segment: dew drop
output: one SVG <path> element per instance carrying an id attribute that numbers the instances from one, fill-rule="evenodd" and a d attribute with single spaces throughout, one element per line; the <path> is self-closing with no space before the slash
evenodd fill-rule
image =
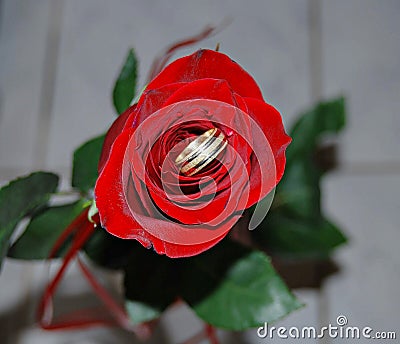
<path id="1" fill-rule="evenodd" d="M 212 112 L 205 109 L 204 110 L 206 117 L 210 118 L 214 115 L 213 114 Z"/>
<path id="2" fill-rule="evenodd" d="M 230 130 L 227 131 L 226 134 L 227 137 L 231 137 L 234 133 L 234 131 L 230 129 Z"/>

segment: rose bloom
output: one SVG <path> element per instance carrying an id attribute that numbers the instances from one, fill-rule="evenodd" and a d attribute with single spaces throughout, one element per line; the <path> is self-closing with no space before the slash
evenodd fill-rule
<path id="1" fill-rule="evenodd" d="M 258 202 L 272 191 L 283 175 L 285 163 L 285 150 L 291 139 L 286 135 L 279 112 L 264 101 L 260 90 L 253 78 L 236 63 L 224 54 L 209 50 L 200 50 L 193 54 L 176 60 L 159 73 L 148 85 L 137 103 L 129 108 L 117 118 L 107 133 L 99 162 L 99 176 L 95 188 L 95 198 L 102 226 L 110 233 L 120 238 L 137 240 L 146 247 L 153 247 L 157 253 L 173 257 L 185 257 L 199 254 L 222 240 L 241 216 L 244 210 Z"/>

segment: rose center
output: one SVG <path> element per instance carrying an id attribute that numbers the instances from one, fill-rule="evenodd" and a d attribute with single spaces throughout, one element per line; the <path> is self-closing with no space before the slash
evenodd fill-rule
<path id="1" fill-rule="evenodd" d="M 181 173 L 187 176 L 191 176 L 199 172 L 209 164 L 226 148 L 228 143 L 225 136 L 222 131 L 216 128 L 212 128 L 197 137 L 187 145 L 177 157 L 175 160 L 175 164 L 180 166 L 180 173 Z"/>

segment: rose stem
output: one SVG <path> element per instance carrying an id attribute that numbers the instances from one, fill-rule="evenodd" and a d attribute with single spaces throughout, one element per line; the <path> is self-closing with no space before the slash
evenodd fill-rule
<path id="1" fill-rule="evenodd" d="M 196 344 L 200 342 L 204 339 L 207 338 L 206 331 L 204 330 L 202 330 L 196 334 L 182 343 L 183 344 Z"/>
<path id="2" fill-rule="evenodd" d="M 207 336 L 210 342 L 210 344 L 219 344 L 219 342 L 217 336 L 215 327 L 212 326 L 208 324 L 206 324 L 206 329 Z"/>
<path id="3" fill-rule="evenodd" d="M 43 319 L 46 315 L 46 311 L 52 302 L 52 297 L 68 266 L 71 261 L 76 255 L 81 247 L 82 247 L 93 232 L 95 228 L 93 224 L 88 222 L 87 224 L 79 223 L 78 228 L 82 231 L 76 235 L 72 244 L 70 248 L 64 258 L 62 265 L 53 279 L 47 286 L 39 304 L 37 316 L 39 322 L 42 328 L 46 329 L 50 329 L 65 328 L 71 327 L 72 323 L 68 322 L 57 324 L 50 324 L 50 321 Z M 80 323 L 78 323 L 74 326 L 78 326 L 83 325 Z M 77 217 L 81 219 L 81 216 Z M 55 251 L 54 249 L 51 251 Z"/>
<path id="4" fill-rule="evenodd" d="M 204 28 L 202 32 L 194 36 L 177 42 L 167 47 L 165 51 L 153 61 L 147 80 L 146 84 L 150 82 L 166 65 L 169 59 L 175 51 L 186 46 L 192 45 L 209 37 L 215 34 L 222 29 L 223 25 L 216 27 L 208 26 Z"/>
<path id="5" fill-rule="evenodd" d="M 119 326 L 129 331 L 133 332 L 140 338 L 144 340 L 149 338 L 150 334 L 150 327 L 146 324 L 142 324 L 134 326 L 131 322 L 129 317 L 126 312 L 124 308 L 119 305 L 103 286 L 99 284 L 95 277 L 94 277 L 90 271 L 84 264 L 78 256 L 78 262 L 81 269 L 83 273 L 93 288 L 96 293 L 112 313 L 116 319 Z"/>
<path id="6" fill-rule="evenodd" d="M 67 319 L 72 319 L 79 316 L 81 320 L 68 320 L 60 321 L 55 324 L 44 323 L 43 318 L 46 312 L 45 311 L 51 303 L 52 297 L 71 260 L 75 257 L 79 250 L 86 242 L 94 231 L 95 225 L 91 224 L 87 219 L 88 210 L 85 210 L 67 227 L 57 240 L 50 253 L 48 258 L 52 258 L 57 252 L 70 234 L 79 229 L 85 226 L 84 230 L 74 236 L 73 244 L 69 251 L 65 257 L 63 264 L 52 282 L 48 285 L 39 308 L 39 321 L 42 327 L 48 330 L 84 327 L 92 325 L 115 325 L 113 321 L 102 319 L 92 319 L 88 316 L 91 312 L 87 310 L 82 310 L 71 313 Z M 79 265 L 84 275 L 91 285 L 96 293 L 99 297 L 111 311 L 117 321 L 118 325 L 135 333 L 139 338 L 146 339 L 150 334 L 150 330 L 148 326 L 143 324 L 136 326 L 132 326 L 128 316 L 123 308 L 119 306 L 109 294 L 97 281 L 80 259 L 78 258 Z M 82 320 L 85 316 L 88 319 Z M 98 312 L 91 314 L 100 314 Z"/>
<path id="7" fill-rule="evenodd" d="M 204 329 L 203 329 L 199 332 L 187 340 L 183 343 L 181 344 L 196 344 L 207 338 L 208 339 L 210 344 L 219 344 L 218 337 L 217 339 L 216 331 L 214 327 L 208 324 L 206 324 Z"/>
<path id="8" fill-rule="evenodd" d="M 86 222 L 88 213 L 88 209 L 84 209 L 86 210 L 76 217 L 73 221 L 61 234 L 57 239 L 51 250 L 49 254 L 49 259 L 54 258 L 56 254 L 69 236 L 74 232 L 81 226 Z"/>

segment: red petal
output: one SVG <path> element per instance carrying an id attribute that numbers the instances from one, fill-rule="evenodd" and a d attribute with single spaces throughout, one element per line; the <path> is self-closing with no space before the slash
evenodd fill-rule
<path id="1" fill-rule="evenodd" d="M 118 237 L 125 239 L 136 239 L 144 246 L 149 248 L 152 244 L 157 252 L 161 254 L 165 254 L 171 257 L 182 257 L 195 255 L 209 248 L 214 245 L 223 238 L 238 219 L 240 216 L 233 216 L 216 229 L 212 230 L 208 228 L 183 229 L 180 224 L 169 221 L 165 221 L 148 216 L 145 214 L 135 213 L 135 216 L 146 226 L 146 230 L 141 226 L 132 214 L 124 194 L 124 187 L 122 179 L 122 173 L 125 151 L 135 129 L 131 129 L 123 132 L 116 140 L 112 147 L 110 156 L 97 181 L 95 188 L 95 194 L 96 204 L 99 211 L 100 219 L 102 226 L 110 233 Z M 199 243 L 187 244 L 182 244 L 189 238 L 200 239 Z M 145 200 L 139 197 L 136 200 L 137 205 Z M 140 211 L 144 210 L 138 206 L 135 210 Z M 205 240 L 208 236 L 211 240 Z"/>
<path id="2" fill-rule="evenodd" d="M 124 198 L 122 180 L 122 166 L 125 148 L 134 130 L 128 130 L 119 135 L 112 147 L 110 156 L 99 177 L 97 180 L 95 188 L 95 195 L 96 205 L 99 211 L 100 220 L 103 227 L 112 234 L 118 237 L 134 239 L 141 239 L 140 242 L 145 246 L 149 247 L 151 243 L 147 239 L 146 233 L 132 216 Z"/>
<path id="3" fill-rule="evenodd" d="M 227 55 L 211 50 L 200 50 L 193 54 L 179 59 L 173 62 L 169 65 L 148 85 L 147 89 L 155 89 L 167 84 L 179 82 L 191 82 L 200 79 L 209 78 L 226 80 L 234 92 L 244 97 L 251 97 L 263 100 L 261 92 L 257 84 L 251 76 L 235 62 L 230 59 Z"/>
<path id="4" fill-rule="evenodd" d="M 99 161 L 98 170 L 100 173 L 108 159 L 110 152 L 110 150 L 117 136 L 123 131 L 125 127 L 135 127 L 143 121 L 148 116 L 162 107 L 165 100 L 179 88 L 185 85 L 185 83 L 174 83 L 176 84 L 167 85 L 157 90 L 151 90 L 144 93 L 141 97 L 138 104 L 136 104 L 130 107 L 116 119 L 108 131 L 104 143 Z"/>
<path id="5" fill-rule="evenodd" d="M 207 99 L 221 101 L 227 103 L 231 105 L 237 106 L 236 99 L 232 89 L 226 81 L 217 79 L 206 78 L 193 81 L 180 88 L 167 99 L 163 106 L 166 106 L 177 102 L 194 99 Z"/>
<path id="6" fill-rule="evenodd" d="M 291 139 L 285 132 L 280 113 L 272 106 L 257 99 L 251 98 L 244 98 L 249 110 L 249 114 L 257 123 L 262 130 L 268 141 L 274 157 L 275 163 L 275 171 L 262 171 L 263 174 L 270 173 L 269 182 L 274 187 L 281 179 L 284 171 L 286 159 L 285 156 L 285 151 L 291 140 Z M 251 189 L 250 198 L 248 203 L 248 207 L 259 201 L 263 193 L 261 189 L 261 173 L 259 164 L 253 158 L 251 175 L 250 179 Z M 255 140 L 254 145 L 258 144 Z"/>
<path id="7" fill-rule="evenodd" d="M 164 106 L 165 101 L 175 92 L 180 88 L 187 84 L 180 81 L 180 83 L 172 83 L 164 85 L 159 88 L 155 89 L 147 89 L 140 98 L 138 102 L 137 107 L 136 115 L 130 117 L 126 124 L 125 128 L 133 127 L 137 127 L 141 123 L 149 116 Z"/>
<path id="8" fill-rule="evenodd" d="M 112 146 L 116 138 L 122 131 L 130 115 L 134 115 L 134 112 L 137 105 L 133 105 L 124 112 L 115 120 L 110 128 L 107 133 L 103 145 L 101 155 L 99 161 L 98 168 L 99 174 L 104 167 L 104 166 L 108 159 L 110 152 Z"/>
<path id="9" fill-rule="evenodd" d="M 165 254 L 171 258 L 180 258 L 193 256 L 201 253 L 207 250 L 215 245 L 223 239 L 228 233 L 228 231 L 221 236 L 211 241 L 204 243 L 196 245 L 181 245 L 173 244 L 166 242 L 164 242 L 154 237 L 153 236 L 152 242 L 153 240 L 153 246 L 156 252 L 160 254 Z"/>

